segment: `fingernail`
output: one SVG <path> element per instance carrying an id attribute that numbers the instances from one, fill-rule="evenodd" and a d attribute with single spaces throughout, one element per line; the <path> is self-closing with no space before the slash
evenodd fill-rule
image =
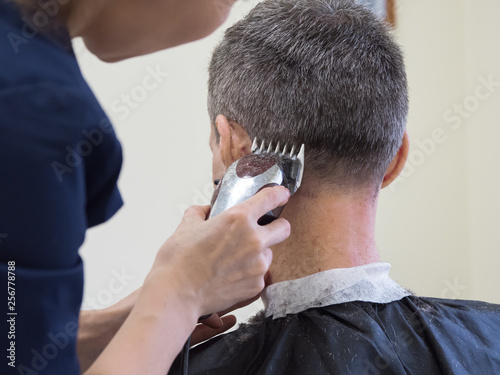
<path id="1" fill-rule="evenodd" d="M 284 188 L 286 191 L 287 197 L 290 198 L 291 194 L 290 190 L 288 188 L 284 187 Z"/>

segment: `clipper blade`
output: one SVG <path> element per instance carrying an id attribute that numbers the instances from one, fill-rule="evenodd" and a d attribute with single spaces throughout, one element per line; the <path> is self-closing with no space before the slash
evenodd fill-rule
<path id="1" fill-rule="evenodd" d="M 216 216 L 226 210 L 250 198 L 264 188 L 279 185 L 286 187 L 293 196 L 301 184 L 304 167 L 304 144 L 296 153 L 296 147 L 292 145 L 289 152 L 286 144 L 282 149 L 279 143 L 263 141 L 259 143 L 255 138 L 252 147 L 252 154 L 246 155 L 232 163 L 228 168 L 213 194 L 209 218 Z M 264 225 L 279 217 L 283 209 L 281 205 L 259 219 L 258 224 Z"/>
<path id="2" fill-rule="evenodd" d="M 264 140 L 260 141 L 260 146 L 257 138 L 255 138 L 252 145 L 251 150 L 252 153 L 257 154 L 268 153 L 275 154 L 282 157 L 288 157 L 294 159 L 296 158 L 301 160 L 303 164 L 304 152 L 304 144 L 302 144 L 298 152 L 295 153 L 297 147 L 293 144 L 289 152 L 287 152 L 288 148 L 288 144 L 283 145 L 285 146 L 281 150 L 280 142 L 277 142 L 275 148 L 272 141 L 268 143 Z"/>
<path id="3" fill-rule="evenodd" d="M 288 151 L 289 147 L 286 142 L 282 149 L 279 141 L 274 145 L 274 141 L 267 142 L 264 140 L 260 141 L 255 137 L 251 149 L 252 153 L 257 154 L 271 154 L 276 156 L 280 161 L 280 165 L 288 180 L 287 188 L 290 190 L 291 194 L 295 193 L 301 184 L 304 166 L 304 157 L 305 147 L 303 143 L 298 150 L 294 144 L 290 146 L 290 151 Z"/>

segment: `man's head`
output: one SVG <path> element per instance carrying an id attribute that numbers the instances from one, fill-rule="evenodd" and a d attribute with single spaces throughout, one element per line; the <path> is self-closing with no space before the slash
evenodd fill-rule
<path id="1" fill-rule="evenodd" d="M 284 144 L 306 145 L 306 166 L 304 182 L 313 181 L 318 185 L 336 189 L 379 188 L 390 165 L 402 144 L 408 109 L 407 84 L 403 57 L 400 49 L 390 34 L 386 25 L 364 7 L 355 4 L 354 0 L 266 0 L 258 5 L 247 17 L 229 29 L 214 52 L 210 66 L 208 107 L 211 121 L 219 130 L 212 133 L 215 143 L 226 136 L 234 143 L 234 134 L 223 135 L 225 122 L 233 131 L 246 134 L 248 139 L 257 138 Z M 241 143 L 242 153 L 248 152 L 248 140 Z"/>

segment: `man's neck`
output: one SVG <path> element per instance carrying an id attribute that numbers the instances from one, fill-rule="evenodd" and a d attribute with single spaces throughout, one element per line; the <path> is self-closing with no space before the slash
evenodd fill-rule
<path id="1" fill-rule="evenodd" d="M 299 278 L 319 272 L 335 268 L 347 268 L 380 261 L 374 238 L 377 199 L 373 195 L 360 193 L 345 195 L 334 193 L 317 193 L 312 197 L 299 191 L 285 207 L 282 216 L 291 223 L 291 236 L 284 242 L 273 247 L 273 260 L 269 273 L 268 284 Z"/>

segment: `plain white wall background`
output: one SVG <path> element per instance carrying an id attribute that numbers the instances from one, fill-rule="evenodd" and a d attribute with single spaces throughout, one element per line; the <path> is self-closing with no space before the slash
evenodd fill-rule
<path id="1" fill-rule="evenodd" d="M 405 51 L 410 88 L 411 106 L 408 127 L 412 143 L 409 163 L 401 178 L 380 195 L 377 241 L 383 259 L 393 263 L 392 275 L 399 283 L 421 295 L 467 299 L 480 299 L 500 303 L 497 268 L 500 263 L 499 244 L 500 179 L 497 166 L 500 135 L 500 50 L 498 46 L 500 3 L 496 0 L 441 0 L 399 0 L 395 34 Z M 89 231 L 81 253 L 86 263 L 84 308 L 101 308 L 116 302 L 141 285 L 161 244 L 175 229 L 186 207 L 193 204 L 208 204 L 211 194 L 211 154 L 208 146 L 209 124 L 206 108 L 206 71 L 212 50 L 221 37 L 223 30 L 247 13 L 258 1 L 241 1 L 235 5 L 229 19 L 219 31 L 204 40 L 154 54 L 111 65 L 100 62 L 77 39 L 74 44 L 84 75 L 113 122 L 124 149 L 124 166 L 119 184 L 126 204 L 110 222 Z M 242 320 L 261 307 L 258 303 L 237 314 Z"/>

